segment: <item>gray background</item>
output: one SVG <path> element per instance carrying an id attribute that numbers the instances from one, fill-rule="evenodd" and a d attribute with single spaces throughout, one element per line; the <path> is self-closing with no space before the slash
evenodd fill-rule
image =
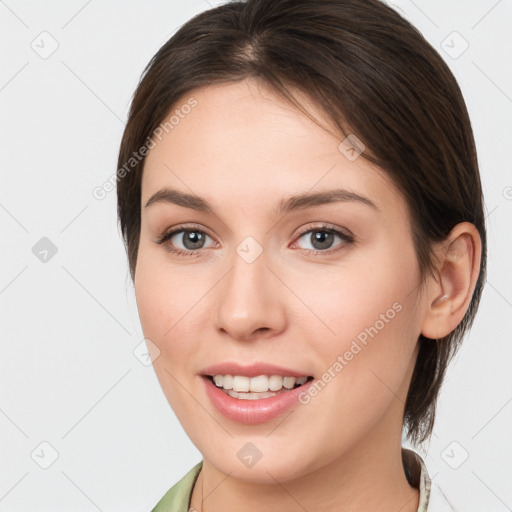
<path id="1" fill-rule="evenodd" d="M 164 397 L 151 366 L 144 365 L 141 331 L 123 248 L 116 223 L 115 190 L 99 201 L 91 192 L 115 173 L 117 152 L 131 96 L 144 66 L 165 41 L 191 16 L 221 2 L 200 0 L 164 1 L 23 1 L 0 0 L 0 136 L 1 140 L 0 235 L 0 511 L 149 511 L 169 487 L 202 458 L 183 431 Z M 438 418 L 426 460 L 430 475 L 459 510 L 467 512 L 512 510 L 511 464 L 512 390 L 510 367 L 512 347 L 508 321 L 512 313 L 511 235 L 512 199 L 511 145 L 512 125 L 512 1 L 476 0 L 462 2 L 439 0 L 396 0 L 394 4 L 427 38 L 446 60 L 459 81 L 473 122 L 486 201 L 489 243 L 489 276 L 475 325 L 450 369 L 439 403 Z"/>

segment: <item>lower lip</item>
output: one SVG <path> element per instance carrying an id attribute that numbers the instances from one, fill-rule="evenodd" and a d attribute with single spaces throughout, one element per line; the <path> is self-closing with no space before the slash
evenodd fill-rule
<path id="1" fill-rule="evenodd" d="M 209 378 L 202 376 L 203 381 L 205 382 L 206 392 L 215 407 L 226 417 L 231 420 L 244 424 L 254 424 L 263 423 L 273 419 L 281 415 L 295 404 L 299 402 L 299 397 L 301 393 L 306 392 L 314 380 L 309 381 L 302 385 L 289 391 L 283 392 L 275 396 L 267 398 L 252 400 L 239 399 L 231 397 L 214 384 Z"/>

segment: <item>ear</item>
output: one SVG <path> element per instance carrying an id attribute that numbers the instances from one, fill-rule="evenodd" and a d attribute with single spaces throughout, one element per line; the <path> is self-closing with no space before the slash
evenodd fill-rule
<path id="1" fill-rule="evenodd" d="M 465 221 L 456 225 L 447 237 L 436 250 L 437 262 L 436 268 L 437 280 L 429 276 L 427 284 L 427 302 L 421 332 L 425 337 L 436 340 L 445 336 L 452 332 L 462 320 L 469 306 L 478 277 L 480 268 L 482 244 L 477 228 L 472 224 Z"/>

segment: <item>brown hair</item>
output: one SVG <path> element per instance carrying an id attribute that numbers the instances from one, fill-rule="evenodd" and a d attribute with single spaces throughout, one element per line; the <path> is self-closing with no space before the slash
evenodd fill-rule
<path id="1" fill-rule="evenodd" d="M 156 130 L 179 100 L 195 88 L 215 83 L 232 82 L 252 77 L 262 80 L 307 115 L 311 117 L 289 90 L 290 85 L 307 94 L 343 134 L 355 134 L 366 146 L 363 157 L 377 165 L 387 173 L 404 196 L 411 216 L 413 240 L 423 279 L 434 272 L 433 243 L 442 241 L 457 223 L 466 221 L 475 225 L 483 242 L 480 272 L 468 311 L 456 329 L 446 337 L 435 341 L 419 336 L 420 347 L 404 410 L 404 424 L 411 442 L 420 443 L 430 438 L 434 424 L 436 404 L 447 366 L 472 323 L 479 303 L 486 273 L 486 235 L 481 186 L 475 145 L 470 121 L 462 94 L 448 66 L 417 29 L 391 8 L 377 0 L 249 0 L 231 2 L 198 14 L 181 27 L 154 56 L 145 68 L 133 98 L 119 153 L 117 181 L 118 215 L 128 256 L 131 278 L 135 276 L 140 231 L 141 187 L 144 158 L 136 160 L 131 155 L 148 143 L 150 135 Z M 131 160 L 131 169 L 126 172 L 126 163 Z"/>

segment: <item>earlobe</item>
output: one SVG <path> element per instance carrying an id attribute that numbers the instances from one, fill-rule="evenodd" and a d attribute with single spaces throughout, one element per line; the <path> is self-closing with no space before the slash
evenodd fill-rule
<path id="1" fill-rule="evenodd" d="M 426 337 L 432 339 L 438 339 L 446 336 L 456 328 L 463 318 L 469 306 L 479 274 L 481 254 L 481 240 L 475 225 L 465 222 L 455 225 L 439 251 L 437 270 L 438 279 L 428 281 L 427 302 L 421 333 Z"/>

